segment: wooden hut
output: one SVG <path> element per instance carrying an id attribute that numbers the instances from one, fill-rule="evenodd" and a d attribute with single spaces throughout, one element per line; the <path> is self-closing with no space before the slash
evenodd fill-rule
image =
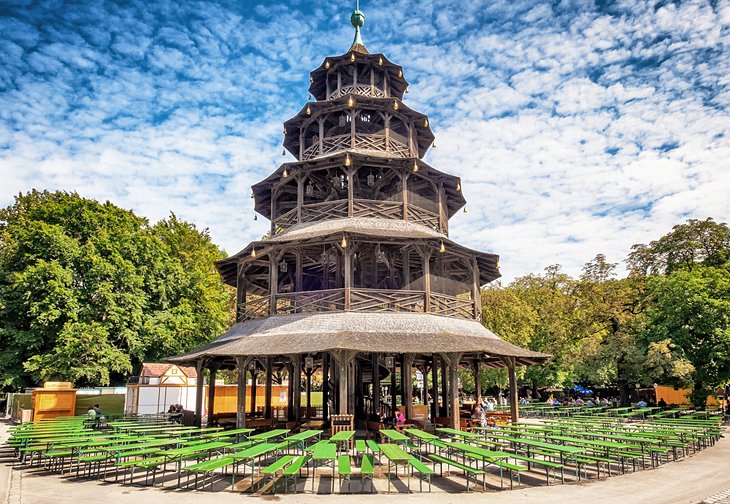
<path id="1" fill-rule="evenodd" d="M 472 250 L 449 239 L 448 222 L 465 204 L 460 179 L 436 169 L 421 160 L 434 141 L 428 117 L 406 106 L 402 100 L 408 86 L 401 68 L 381 54 L 369 54 L 358 32 L 364 17 L 358 10 L 352 18 L 357 33 L 350 51 L 340 56 L 328 57 L 310 75 L 310 94 L 315 98 L 284 124 L 284 148 L 295 156 L 298 162 L 286 163 L 253 187 L 254 210 L 271 221 L 270 233 L 216 264 L 225 282 L 237 289 L 237 323 L 213 343 L 167 361 L 211 369 L 211 384 L 219 368 L 239 369 L 238 425 L 246 424 L 246 377 L 265 375 L 266 390 L 271 391 L 272 373 L 285 369 L 290 377 L 289 419 L 301 419 L 300 388 L 302 375 L 308 389 L 312 373 L 320 369 L 323 376 L 323 417 L 338 413 L 364 418 L 382 410 L 392 412 L 399 389 L 406 416 L 412 417 L 412 370 L 432 375 L 433 385 L 429 406 L 431 417 L 448 417 L 453 426 L 459 426 L 457 367 L 466 366 L 477 372 L 481 366 L 509 368 L 512 419 L 517 419 L 515 366 L 542 363 L 549 357 L 505 342 L 481 325 L 480 287 L 500 277 L 498 255 Z M 198 419 L 202 407 L 203 381 L 198 381 Z M 265 417 L 271 418 L 271 400 L 267 391 Z M 214 402 L 214 388 L 209 389 L 209 402 Z"/>

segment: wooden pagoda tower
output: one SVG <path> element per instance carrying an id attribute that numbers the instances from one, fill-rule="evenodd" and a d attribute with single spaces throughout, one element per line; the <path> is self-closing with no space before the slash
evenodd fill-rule
<path id="1" fill-rule="evenodd" d="M 465 206 L 460 179 L 424 163 L 423 158 L 434 139 L 427 116 L 408 107 L 402 100 L 408 87 L 402 68 L 380 54 L 369 54 L 359 33 L 365 17 L 357 8 L 350 18 L 357 34 L 348 53 L 327 58 L 310 75 L 309 93 L 315 98 L 284 124 L 284 146 L 298 161 L 284 164 L 264 180 L 252 186 L 256 211 L 271 221 L 270 234 L 216 265 L 225 282 L 237 289 L 237 324 L 211 344 L 167 361 L 211 369 L 211 383 L 218 368 L 239 369 L 238 425 L 246 425 L 246 375 L 265 373 L 267 395 L 264 416 L 271 417 L 270 394 L 273 371 L 286 369 L 290 377 L 289 420 L 301 419 L 300 388 L 302 375 L 308 382 L 316 368 L 323 372 L 324 420 L 332 413 L 349 413 L 361 418 L 384 409 L 392 412 L 398 388 L 406 418 L 411 418 L 413 368 L 432 375 L 430 417 L 445 416 L 459 426 L 457 367 L 466 366 L 478 373 L 480 366 L 509 368 L 512 417 L 517 419 L 515 366 L 541 363 L 548 357 L 507 343 L 481 325 L 480 287 L 499 277 L 498 255 L 471 250 L 449 239 L 448 220 Z M 203 395 L 201 378 L 198 393 L 198 419 Z M 380 397 L 385 383 L 391 397 Z"/>

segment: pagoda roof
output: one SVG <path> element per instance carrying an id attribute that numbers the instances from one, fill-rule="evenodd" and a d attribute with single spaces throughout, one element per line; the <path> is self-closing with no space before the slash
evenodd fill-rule
<path id="1" fill-rule="evenodd" d="M 402 98 L 409 84 L 403 76 L 403 71 L 402 67 L 393 63 L 386 57 L 382 54 L 369 54 L 364 46 L 358 47 L 354 45 L 348 52 L 343 55 L 325 58 L 320 66 L 310 73 L 311 84 L 308 92 L 318 100 L 326 100 L 326 80 L 327 72 L 332 69 L 342 65 L 351 65 L 358 62 L 364 62 L 381 66 L 388 74 L 388 78 L 390 82 L 390 89 L 394 97 Z M 352 61 L 353 53 L 355 56 L 355 62 Z M 330 67 L 326 68 L 329 61 Z"/>
<path id="2" fill-rule="evenodd" d="M 277 315 L 237 323 L 215 341 L 194 351 L 165 359 L 169 362 L 182 364 L 194 362 L 199 359 L 238 356 L 270 356 L 348 350 L 360 352 L 407 353 L 441 353 L 459 352 L 477 354 L 487 366 L 504 367 L 502 357 L 514 357 L 517 365 L 529 365 L 545 362 L 551 356 L 518 347 L 503 340 L 475 320 L 460 319 L 425 313 L 381 312 L 350 312 L 346 311 Z"/>
<path id="3" fill-rule="evenodd" d="M 408 107 L 398 97 L 386 98 L 371 97 L 354 94 L 346 94 L 336 99 L 323 101 L 309 102 L 293 117 L 284 123 L 284 147 L 297 158 L 299 157 L 299 144 L 300 140 L 299 131 L 300 127 L 314 121 L 319 115 L 340 110 L 346 109 L 350 98 L 354 99 L 358 107 L 362 105 L 373 110 L 387 111 L 405 117 L 414 122 L 418 135 L 418 157 L 423 157 L 428 149 L 434 141 L 435 137 L 429 125 L 427 116 Z M 398 110 L 394 112 L 393 107 L 394 100 L 398 102 Z M 307 115 L 307 107 L 311 113 Z"/>
<path id="4" fill-rule="evenodd" d="M 254 241 L 236 254 L 215 263 L 225 284 L 236 286 L 237 266 L 240 260 L 250 258 L 252 250 L 256 249 L 258 256 L 266 253 L 267 249 L 275 245 L 295 242 L 303 244 L 310 240 L 314 243 L 321 243 L 322 240 L 333 239 L 339 240 L 343 234 L 347 234 L 348 239 L 356 240 L 362 238 L 371 240 L 375 238 L 390 242 L 421 240 L 427 243 L 431 241 L 434 248 L 438 248 L 441 242 L 452 252 L 476 258 L 480 273 L 480 284 L 484 285 L 502 276 L 498 269 L 499 255 L 476 251 L 458 244 L 442 234 L 426 226 L 393 219 L 367 218 L 343 218 L 316 222 L 299 224 L 269 239 Z"/>
<path id="5" fill-rule="evenodd" d="M 329 154 L 308 161 L 283 163 L 268 177 L 252 186 L 255 197 L 255 202 L 254 210 L 269 220 L 271 216 L 271 189 L 281 182 L 285 169 L 291 178 L 302 168 L 325 168 L 335 166 L 343 166 L 347 155 L 357 162 L 364 163 L 373 162 L 385 167 L 408 169 L 412 166 L 413 158 L 400 158 L 386 157 L 387 153 L 378 154 L 372 151 L 363 152 L 357 149 L 350 149 Z M 460 178 L 440 171 L 423 161 L 418 159 L 419 174 L 431 176 L 443 183 L 447 198 L 447 213 L 449 218 L 456 214 L 467 203 L 460 189 Z"/>

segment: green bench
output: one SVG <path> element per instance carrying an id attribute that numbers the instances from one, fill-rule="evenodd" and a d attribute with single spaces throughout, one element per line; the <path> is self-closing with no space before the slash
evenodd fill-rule
<path id="1" fill-rule="evenodd" d="M 297 483 L 297 479 L 301 474 L 301 469 L 305 467 L 310 457 L 306 455 L 303 455 L 298 457 L 289 464 L 282 472 L 282 476 L 285 482 L 285 492 L 288 492 L 288 484 L 290 480 L 293 480 L 295 493 L 296 491 Z"/>
<path id="2" fill-rule="evenodd" d="M 428 456 L 434 463 L 438 463 L 440 467 L 440 473 L 443 477 L 443 465 L 446 465 L 460 469 L 463 471 L 466 479 L 466 488 L 469 493 L 469 475 L 473 475 L 484 474 L 484 471 L 459 462 L 436 454 L 429 454 Z"/>
<path id="3" fill-rule="evenodd" d="M 428 481 L 429 487 L 429 492 L 431 492 L 431 476 L 434 472 L 434 470 L 415 457 L 413 457 L 407 461 L 412 471 L 416 471 L 422 476 L 426 476 Z M 422 491 L 422 483 L 423 481 L 421 477 L 419 477 L 419 491 Z"/>
<path id="4" fill-rule="evenodd" d="M 260 475 L 263 475 L 266 479 L 270 479 L 272 482 L 272 493 L 275 493 L 275 485 L 273 481 L 276 475 L 279 471 L 283 471 L 286 467 L 298 457 L 294 455 L 286 455 L 281 457 L 271 464 L 264 468 L 260 469 Z"/>
<path id="5" fill-rule="evenodd" d="M 365 483 L 365 479 L 369 479 L 371 483 L 371 494 L 374 490 L 373 480 L 374 472 L 374 455 L 363 455 L 361 462 L 360 472 L 362 481 L 362 486 L 361 490 L 364 492 Z"/>
<path id="6" fill-rule="evenodd" d="M 188 473 L 188 479 L 186 482 L 186 487 L 189 483 L 189 473 L 196 473 L 194 484 L 194 488 L 197 489 L 198 481 L 198 474 L 203 473 L 203 481 L 205 481 L 205 477 L 210 475 L 210 485 L 211 491 L 213 486 L 213 474 L 217 469 L 224 468 L 235 463 L 235 459 L 229 456 L 222 456 L 184 467 L 181 469 L 184 470 Z M 202 488 L 204 488 L 204 483 Z"/>
<path id="7" fill-rule="evenodd" d="M 503 489 L 503 471 L 506 470 L 508 471 L 510 479 L 510 488 L 513 489 L 513 482 L 516 476 L 519 485 L 521 485 L 520 474 L 521 471 L 527 470 L 527 468 L 523 466 L 512 464 L 506 461 L 500 460 L 494 460 L 490 463 L 500 468 L 500 488 Z"/>
<path id="8" fill-rule="evenodd" d="M 352 470 L 349 455 L 340 455 L 337 459 L 337 465 L 338 477 L 340 484 L 340 493 L 342 493 L 343 480 L 348 482 L 348 493 L 351 493 L 350 484 L 350 478 L 352 474 Z"/>
<path id="9" fill-rule="evenodd" d="M 561 474 L 561 482 L 565 483 L 564 482 L 564 473 L 563 468 L 565 467 L 561 464 L 542 459 L 535 458 L 521 455 L 515 453 L 510 455 L 513 459 L 527 462 L 528 466 L 527 469 L 529 470 L 531 464 L 540 465 L 545 468 L 546 476 L 546 482 L 549 486 L 550 470 L 555 470 L 559 469 Z"/>

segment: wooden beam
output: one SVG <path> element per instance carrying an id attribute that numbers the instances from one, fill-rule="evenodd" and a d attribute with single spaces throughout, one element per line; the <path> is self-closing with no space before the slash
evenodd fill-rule
<path id="1" fill-rule="evenodd" d="M 380 406 L 380 389 L 379 362 L 379 354 L 376 352 L 371 352 L 371 363 L 373 371 L 372 380 L 373 391 L 372 396 L 372 414 L 379 414 Z"/>
<path id="2" fill-rule="evenodd" d="M 449 353 L 443 354 L 444 360 L 448 361 L 449 371 L 449 402 L 450 408 L 451 427 L 455 429 L 460 429 L 460 423 L 459 397 L 458 380 L 458 369 L 459 363 L 463 354 L 459 353 Z"/>
<path id="3" fill-rule="evenodd" d="M 323 420 L 327 420 L 329 413 L 329 393 L 330 389 L 329 382 L 329 377 L 330 371 L 329 360 L 330 358 L 328 352 L 323 352 L 322 357 L 322 377 L 323 381 L 322 390 L 323 397 L 322 400 L 322 404 Z"/>
<path id="4" fill-rule="evenodd" d="M 202 424 L 203 396 L 204 390 L 204 380 L 203 371 L 205 368 L 205 361 L 201 359 L 196 362 L 196 374 L 197 372 L 196 391 L 195 416 L 195 425 L 201 428 Z"/>
<path id="5" fill-rule="evenodd" d="M 301 383 L 302 361 L 301 355 L 297 354 L 292 357 L 294 378 L 293 404 L 294 412 L 294 421 L 299 422 L 301 418 Z"/>
<path id="6" fill-rule="evenodd" d="M 472 270 L 472 298 L 474 305 L 474 318 L 477 320 L 481 320 L 481 292 L 479 284 L 479 271 L 477 261 L 474 257 L 471 262 Z"/>
<path id="7" fill-rule="evenodd" d="M 404 389 L 403 392 L 405 407 L 406 408 L 405 415 L 407 419 L 411 419 L 413 415 L 412 400 L 412 391 L 413 387 L 412 380 L 412 368 L 415 356 L 412 354 L 405 354 L 403 359 L 404 367 L 402 373 L 404 377 L 403 384 Z"/>
<path id="8" fill-rule="evenodd" d="M 516 361 L 515 357 L 503 357 L 502 360 L 508 366 L 509 384 L 509 396 L 511 416 L 511 420 L 513 425 L 519 421 L 519 406 L 516 373 Z"/>
<path id="9" fill-rule="evenodd" d="M 480 373 L 481 363 L 479 359 L 476 359 L 473 365 L 474 369 L 475 391 L 475 397 L 476 403 L 481 405 L 482 395 L 481 386 Z"/>
<path id="10" fill-rule="evenodd" d="M 239 372 L 238 375 L 237 402 L 237 428 L 244 428 L 246 425 L 246 389 L 247 381 L 246 376 L 248 364 L 252 357 L 244 356 L 238 356 L 236 359 L 236 364 Z"/>
<path id="11" fill-rule="evenodd" d="M 438 415 L 439 417 L 438 400 L 439 395 L 438 378 L 438 357 L 436 354 L 432 354 L 431 359 L 432 390 L 431 399 L 430 409 L 431 415 L 431 421 L 433 422 Z"/>
<path id="12" fill-rule="evenodd" d="M 212 366 L 208 369 L 210 370 L 210 375 L 208 391 L 208 414 L 207 427 L 213 427 L 213 419 L 215 400 L 215 384 L 217 372 L 217 366 Z"/>
<path id="13" fill-rule="evenodd" d="M 273 417 L 272 412 L 272 400 L 273 378 L 273 359 L 271 356 L 267 356 L 265 362 L 266 369 L 265 392 L 265 397 L 264 418 L 270 419 Z"/>
<path id="14" fill-rule="evenodd" d="M 344 287 L 345 291 L 344 308 L 346 311 L 350 311 L 351 301 L 352 275 L 352 242 L 350 245 L 344 249 Z"/>

